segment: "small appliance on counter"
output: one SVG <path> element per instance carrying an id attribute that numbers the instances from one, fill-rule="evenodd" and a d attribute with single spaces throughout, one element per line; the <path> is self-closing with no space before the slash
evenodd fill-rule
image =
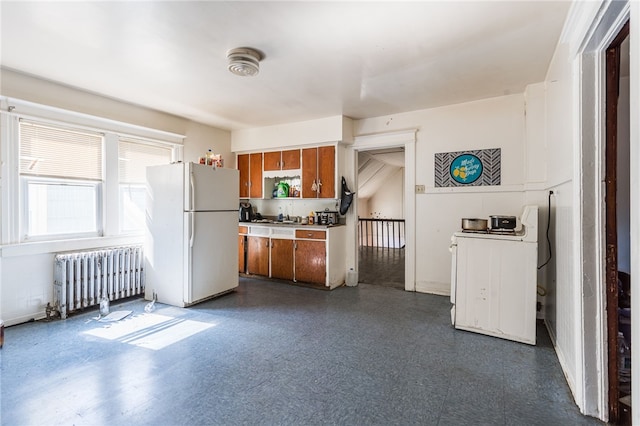
<path id="1" fill-rule="evenodd" d="M 251 222 L 254 218 L 252 205 L 248 202 L 241 202 L 239 208 L 239 221 L 242 222 Z"/>
<path id="2" fill-rule="evenodd" d="M 516 216 L 509 216 L 491 215 L 490 217 L 491 227 L 490 225 L 491 230 L 507 231 L 511 231 L 515 230 L 516 226 Z"/>
<path id="3" fill-rule="evenodd" d="M 315 213 L 317 224 L 324 225 L 331 225 L 338 224 L 339 220 L 338 211 L 333 211 L 326 210 L 322 211 L 316 211 Z"/>

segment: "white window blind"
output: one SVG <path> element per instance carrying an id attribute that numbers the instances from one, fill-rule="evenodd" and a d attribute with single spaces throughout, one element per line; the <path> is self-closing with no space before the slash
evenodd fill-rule
<path id="1" fill-rule="evenodd" d="M 37 123 L 21 120 L 19 128 L 20 134 L 20 174 L 43 177 L 66 178 L 100 181 L 104 178 L 102 172 L 103 138 L 102 134 L 59 128 Z"/>
<path id="2" fill-rule="evenodd" d="M 142 142 L 130 139 L 120 139 L 119 144 L 119 180 L 121 184 L 145 184 L 146 167 L 156 165 L 171 163 L 172 148 L 169 146 L 164 146 L 157 144 L 142 143 Z"/>

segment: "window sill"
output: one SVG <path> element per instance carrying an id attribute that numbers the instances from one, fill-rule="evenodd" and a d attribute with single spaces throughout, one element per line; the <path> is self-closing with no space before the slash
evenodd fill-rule
<path id="1" fill-rule="evenodd" d="M 89 250 L 121 245 L 141 244 L 144 238 L 142 234 L 132 235 L 88 238 L 66 240 L 46 241 L 23 243 L 0 246 L 0 258 L 35 255 L 71 251 Z"/>

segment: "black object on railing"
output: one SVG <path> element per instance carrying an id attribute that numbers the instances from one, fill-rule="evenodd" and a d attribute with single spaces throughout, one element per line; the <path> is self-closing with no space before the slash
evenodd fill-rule
<path id="1" fill-rule="evenodd" d="M 404 248 L 405 244 L 405 219 L 385 219 L 359 218 L 359 245 L 363 246 L 391 248 Z"/>

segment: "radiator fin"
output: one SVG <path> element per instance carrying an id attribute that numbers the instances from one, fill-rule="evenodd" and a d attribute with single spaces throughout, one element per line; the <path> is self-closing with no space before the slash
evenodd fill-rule
<path id="1" fill-rule="evenodd" d="M 144 294 L 143 250 L 141 245 L 79 252 L 55 254 L 54 266 L 54 305 L 60 313 L 62 319 L 66 318 L 69 313 L 92 306 L 98 305 L 104 295 L 111 301 L 134 296 Z"/>

